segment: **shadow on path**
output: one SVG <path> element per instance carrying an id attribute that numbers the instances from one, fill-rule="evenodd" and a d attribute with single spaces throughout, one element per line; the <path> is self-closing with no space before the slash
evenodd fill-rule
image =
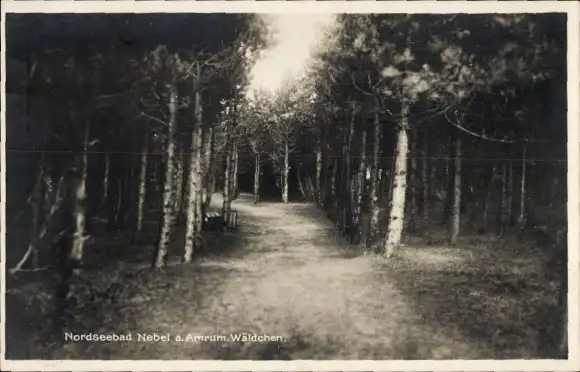
<path id="1" fill-rule="evenodd" d="M 371 256 L 352 257 L 339 248 L 346 245 L 329 221 L 313 205 L 268 203 L 253 205 L 250 196 L 242 195 L 232 206 L 238 211 L 238 228 L 234 248 L 224 255 L 210 256 L 191 265 L 173 265 L 164 272 L 143 273 L 127 282 L 131 288 L 119 306 L 111 310 L 110 323 L 103 322 L 101 329 L 91 331 L 102 333 L 131 333 L 133 341 L 116 343 L 77 342 L 68 344 L 53 353 L 52 358 L 115 359 L 255 359 L 469 359 L 494 358 L 494 352 L 485 343 L 465 335 L 455 326 L 427 319 L 422 309 L 419 313 L 394 284 L 385 274 L 385 262 L 379 258 Z M 170 335 L 170 342 L 137 342 L 137 333 Z M 243 333 L 274 336 L 270 341 L 256 342 L 234 341 L 235 336 Z M 207 340 L 175 341 L 176 335 L 185 339 L 189 336 L 209 336 Z M 220 201 L 217 197 L 213 202 L 219 205 Z"/>

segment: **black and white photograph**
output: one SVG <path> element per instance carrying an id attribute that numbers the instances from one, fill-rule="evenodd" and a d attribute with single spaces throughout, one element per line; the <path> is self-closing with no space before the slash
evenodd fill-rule
<path id="1" fill-rule="evenodd" d="M 234 370 L 344 370 L 339 363 L 309 367 L 308 361 L 361 362 L 359 370 L 388 369 L 401 360 L 399 372 L 424 360 L 426 369 L 435 371 L 441 361 L 466 361 L 445 370 L 484 370 L 480 361 L 494 361 L 493 370 L 502 370 L 502 361 L 521 361 L 520 370 L 579 370 L 578 348 L 579 118 L 579 5 L 573 2 L 476 2 L 396 2 L 316 3 L 250 2 L 80 2 L 8 2 L 2 9 L 2 349 L 2 363 L 17 370 L 86 370 L 81 363 L 67 369 L 67 362 L 84 361 L 102 372 L 123 360 L 127 370 L 161 370 L 162 361 L 182 361 L 189 371 L 202 368 L 195 361 L 208 362 L 202 371 L 225 370 L 215 363 L 242 361 Z M 269 369 L 253 362 L 278 362 Z M 366 369 L 364 362 L 385 361 Z"/>

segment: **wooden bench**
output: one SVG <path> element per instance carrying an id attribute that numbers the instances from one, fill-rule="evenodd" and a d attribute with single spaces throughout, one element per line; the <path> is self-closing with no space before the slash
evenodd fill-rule
<path id="1" fill-rule="evenodd" d="M 220 212 L 210 211 L 206 212 L 203 222 L 203 230 L 218 230 L 233 229 L 237 227 L 237 211 L 231 210 L 227 219 Z"/>

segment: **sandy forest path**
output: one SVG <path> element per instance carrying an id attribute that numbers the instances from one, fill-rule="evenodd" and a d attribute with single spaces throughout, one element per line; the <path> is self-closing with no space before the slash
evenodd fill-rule
<path id="1" fill-rule="evenodd" d="M 457 330 L 439 325 L 419 315 L 401 293 L 391 285 L 380 268 L 380 258 L 348 254 L 348 249 L 330 222 L 313 205 L 268 203 L 253 205 L 248 196 L 243 195 L 233 204 L 239 215 L 237 236 L 228 254 L 207 258 L 190 265 L 173 265 L 164 272 L 148 274 L 133 295 L 123 300 L 124 306 L 101 332 L 132 333 L 132 342 L 117 343 L 71 343 L 65 347 L 67 356 L 94 359 L 245 359 L 265 360 L 282 359 L 394 359 L 483 358 L 490 356 L 474 340 L 466 338 Z M 235 341 L 231 336 L 240 334 L 280 337 L 277 341 Z M 170 342 L 139 342 L 137 333 L 170 335 Z M 188 334 L 192 336 L 221 336 L 226 338 L 203 341 L 187 339 Z M 174 341 L 180 335 L 185 341 Z"/>

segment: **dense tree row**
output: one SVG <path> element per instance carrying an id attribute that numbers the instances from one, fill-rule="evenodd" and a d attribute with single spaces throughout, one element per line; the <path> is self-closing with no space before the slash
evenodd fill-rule
<path id="1" fill-rule="evenodd" d="M 85 263 L 85 247 L 93 232 L 95 218 L 105 218 L 109 230 L 130 230 L 132 243 L 144 243 L 145 205 L 153 206 L 160 201 L 159 230 L 153 262 L 154 267 L 161 268 L 166 265 L 169 245 L 177 224 L 185 224 L 185 244 L 183 248 L 183 262 L 189 262 L 203 243 L 202 219 L 220 175 L 224 174 L 224 213 L 229 213 L 236 186 L 237 150 L 235 136 L 240 100 L 248 82 L 248 71 L 266 40 L 261 19 L 250 15 L 185 15 L 183 19 L 172 20 L 178 23 L 196 22 L 193 34 L 155 44 L 155 39 L 121 44 L 108 40 L 104 43 L 89 39 L 88 43 L 58 47 L 58 41 L 44 39 L 45 45 L 29 48 L 23 57 L 29 61 L 26 82 L 10 84 L 10 90 L 26 89 L 27 96 L 41 97 L 46 104 L 41 156 L 38 166 L 38 176 L 29 203 L 33 211 L 33 236 L 27 253 L 11 272 L 16 272 L 29 263 L 34 267 L 50 265 L 59 273 L 56 313 L 62 313 L 69 304 Z M 148 15 L 126 16 L 125 23 L 148 21 L 160 27 L 168 27 L 167 22 Z"/>
<path id="2" fill-rule="evenodd" d="M 566 57 L 564 20 L 556 15 L 341 15 L 322 43 L 327 47 L 317 55 L 307 75 L 291 82 L 270 101 L 260 97 L 250 100 L 245 127 L 255 159 L 255 201 L 259 201 L 260 165 L 267 153 L 279 169 L 282 181 L 282 201 L 288 202 L 288 172 L 293 168 L 297 173 L 297 185 L 303 196 L 319 205 L 352 242 L 364 241 L 368 248 L 390 257 L 402 246 L 404 234 L 421 235 L 428 244 L 447 242 L 456 246 L 464 228 L 480 234 L 494 231 L 501 234 L 519 231 L 523 234 L 530 226 L 545 225 L 546 247 L 560 284 L 560 299 L 565 298 L 566 246 L 566 167 L 558 161 L 566 158 Z M 446 226 L 446 234 L 436 237 L 437 225 Z"/>

